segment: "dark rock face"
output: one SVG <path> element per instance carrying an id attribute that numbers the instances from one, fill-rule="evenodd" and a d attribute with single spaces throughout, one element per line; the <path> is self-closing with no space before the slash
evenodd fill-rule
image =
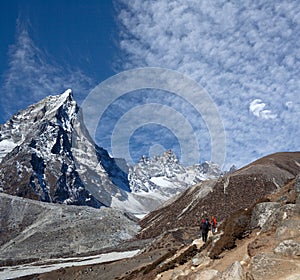
<path id="1" fill-rule="evenodd" d="M 111 158 L 106 150 L 100 147 L 96 147 L 97 155 L 99 161 L 102 165 L 105 170 L 113 183 L 124 191 L 131 192 L 131 190 L 129 186 L 128 175 L 128 167 L 125 160 L 121 159 L 117 159 Z M 120 168 L 122 167 L 123 169 Z M 127 171 L 126 169 L 127 166 Z"/>
<path id="2" fill-rule="evenodd" d="M 285 184 L 294 178 L 300 171 L 300 152 L 292 153 L 278 153 L 263 158 L 218 180 L 214 180 L 206 181 L 187 190 L 180 195 L 173 203 L 152 212 L 143 219 L 140 223 L 143 229 L 139 235 L 140 238 L 152 237 L 161 234 L 164 230 L 184 226 L 199 226 L 202 217 L 209 217 L 214 214 L 220 222 L 231 214 L 240 209 L 246 209 L 265 196 L 279 190 Z"/>

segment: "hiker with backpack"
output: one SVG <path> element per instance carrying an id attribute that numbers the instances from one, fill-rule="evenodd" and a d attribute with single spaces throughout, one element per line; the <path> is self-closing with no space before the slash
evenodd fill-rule
<path id="1" fill-rule="evenodd" d="M 217 231 L 217 221 L 214 215 L 213 217 L 212 215 L 211 220 L 212 234 L 215 234 Z"/>
<path id="2" fill-rule="evenodd" d="M 210 231 L 210 223 L 207 217 L 206 219 L 202 219 L 200 229 L 201 229 L 202 239 L 203 242 L 206 242 L 207 241 L 208 233 L 209 229 Z"/>

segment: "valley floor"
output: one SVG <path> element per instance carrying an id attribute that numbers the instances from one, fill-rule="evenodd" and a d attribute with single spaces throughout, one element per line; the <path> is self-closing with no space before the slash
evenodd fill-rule
<path id="1" fill-rule="evenodd" d="M 137 254 L 141 250 L 132 250 L 134 251 L 118 252 L 112 252 L 93 256 L 83 257 L 63 258 L 47 260 L 40 262 L 35 262 L 21 265 L 5 267 L 0 267 L 0 279 L 12 279 L 14 278 L 49 272 L 63 268 L 81 266 L 87 265 L 91 265 L 114 261 L 126 258 L 130 258 Z"/>

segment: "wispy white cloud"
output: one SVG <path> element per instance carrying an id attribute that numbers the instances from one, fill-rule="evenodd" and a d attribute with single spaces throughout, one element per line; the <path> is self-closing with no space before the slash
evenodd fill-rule
<path id="1" fill-rule="evenodd" d="M 147 66 L 156 66 L 174 69 L 190 76 L 206 89 L 218 106 L 224 122 L 227 134 L 227 162 L 241 165 L 263 155 L 282 150 L 299 150 L 299 127 L 300 110 L 292 110 L 290 101 L 294 101 L 293 108 L 299 108 L 298 96 L 300 88 L 300 19 L 300 7 L 296 1 L 249 1 L 238 1 L 158 0 L 138 0 L 134 1 L 118 0 L 120 36 L 119 46 L 123 53 L 121 66 L 125 69 Z M 259 118 L 249 117 L 249 104 L 256 99 L 264 100 L 252 104 L 253 111 Z"/>
<path id="2" fill-rule="evenodd" d="M 68 88 L 72 88 L 75 94 L 81 95 L 86 95 L 93 84 L 92 80 L 78 69 L 73 69 L 68 65 L 59 65 L 55 59 L 39 48 L 34 42 L 30 36 L 29 31 L 28 24 L 21 23 L 18 19 L 17 24 L 16 40 L 14 45 L 10 46 L 8 55 L 9 67 L 6 73 L 4 73 L 4 81 L 1 90 L 1 106 L 2 112 L 5 112 L 7 118 L 11 116 L 16 110 L 23 109 L 28 105 L 38 101 L 43 98 L 49 95 L 55 95 L 63 92 Z"/>
<path id="3" fill-rule="evenodd" d="M 266 104 L 261 101 L 263 100 L 259 99 L 255 99 L 250 103 L 249 108 L 250 112 L 257 117 L 259 117 L 265 119 L 274 119 L 278 116 L 275 114 L 271 112 L 273 111 L 264 109 L 266 106 Z"/>

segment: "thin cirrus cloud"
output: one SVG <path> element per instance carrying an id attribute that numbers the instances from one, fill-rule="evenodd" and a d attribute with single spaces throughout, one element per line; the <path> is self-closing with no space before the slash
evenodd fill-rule
<path id="1" fill-rule="evenodd" d="M 62 66 L 56 63 L 54 59 L 38 48 L 30 36 L 28 29 L 28 25 L 20 23 L 18 19 L 17 24 L 16 41 L 14 45 L 10 46 L 8 56 L 9 67 L 4 76 L 2 87 L 1 102 L 2 111 L 7 119 L 18 110 L 23 109 L 27 106 L 38 101 L 46 96 L 59 94 L 68 88 L 72 88 L 76 93 L 88 92 L 94 82 L 78 69 L 71 69 L 68 65 Z"/>
<path id="2" fill-rule="evenodd" d="M 227 162 L 241 166 L 259 157 L 273 152 L 299 149 L 299 120 L 300 114 L 298 96 L 300 85 L 299 77 L 300 73 L 300 6 L 294 1 L 201 1 L 195 0 L 157 1 L 143 0 L 132 1 L 118 0 L 117 4 L 120 35 L 119 46 L 123 54 L 120 65 L 125 69 L 148 66 L 164 67 L 180 71 L 197 81 L 211 96 L 218 107 L 225 126 L 227 139 Z"/>

